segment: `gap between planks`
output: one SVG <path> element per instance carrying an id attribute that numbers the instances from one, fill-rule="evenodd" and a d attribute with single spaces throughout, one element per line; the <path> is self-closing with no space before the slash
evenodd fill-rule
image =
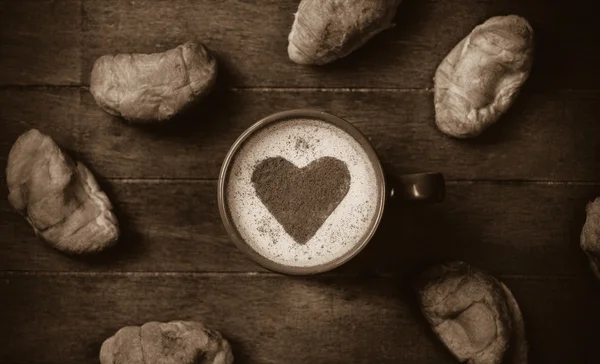
<path id="1" fill-rule="evenodd" d="M 221 91 L 246 92 L 262 92 L 266 93 L 271 92 L 308 92 L 355 93 L 382 93 L 386 92 L 393 93 L 433 93 L 433 88 L 429 87 L 421 88 L 371 87 L 359 87 L 355 88 L 341 87 L 280 87 L 258 86 L 250 86 L 246 87 L 224 87 Z M 89 84 L 80 84 L 75 83 L 71 84 L 8 84 L 0 85 L 0 90 L 7 90 L 14 89 L 18 90 L 25 89 L 78 89 L 89 90 Z M 522 93 L 530 94 L 551 93 L 600 93 L 600 88 L 588 89 L 568 89 L 532 90 L 523 90 Z"/>
<path id="2" fill-rule="evenodd" d="M 358 93 L 383 92 L 396 92 L 400 93 L 405 92 L 419 92 L 428 93 L 433 92 L 433 88 L 397 88 L 391 87 L 387 88 L 373 87 L 360 87 L 356 88 L 340 87 L 279 87 L 257 86 L 251 87 L 225 87 L 222 91 L 245 92 L 317 92 Z M 4 85 L 0 85 L 0 89 L 7 90 L 14 89 L 18 90 L 27 89 L 78 89 L 89 90 L 89 84 L 8 84 Z"/>
<path id="3" fill-rule="evenodd" d="M 600 181 L 552 181 L 538 180 L 516 179 L 446 179 L 445 181 L 446 185 L 463 185 L 486 184 L 511 185 L 535 185 L 550 186 L 557 185 L 562 186 L 566 185 L 583 186 L 600 186 Z M 134 184 L 138 183 L 159 184 L 163 183 L 167 184 L 180 183 L 210 183 L 217 182 L 219 178 L 139 178 L 117 177 L 113 177 L 109 178 L 104 178 L 105 181 L 112 182 L 129 183 Z"/>
<path id="4" fill-rule="evenodd" d="M 96 271 L 37 271 L 11 270 L 9 271 L 0 271 L 0 278 L 25 277 L 175 277 L 220 278 L 237 278 L 254 277 L 267 278 L 312 279 L 328 278 L 369 279 L 404 279 L 405 275 L 394 273 L 344 273 L 328 272 L 316 275 L 308 276 L 290 276 L 272 272 L 257 271 L 249 272 L 204 272 L 182 271 L 112 271 L 108 272 Z M 571 280 L 582 279 L 577 275 L 533 275 L 511 274 L 499 274 L 494 276 L 502 279 L 541 280 Z"/>

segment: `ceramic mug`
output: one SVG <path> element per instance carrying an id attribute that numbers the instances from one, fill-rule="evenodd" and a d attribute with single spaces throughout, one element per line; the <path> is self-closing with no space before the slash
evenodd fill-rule
<path id="1" fill-rule="evenodd" d="M 445 188 L 444 177 L 439 173 L 422 173 L 402 175 L 394 178 L 385 175 L 380 160 L 367 138 L 353 125 L 340 117 L 321 111 L 305 109 L 297 109 L 272 114 L 255 123 L 238 137 L 227 154 L 221 168 L 218 184 L 218 205 L 225 228 L 237 247 L 259 264 L 272 271 L 292 275 L 311 275 L 331 270 L 345 263 L 358 254 L 368 243 L 376 231 L 384 211 L 384 207 L 389 200 L 396 200 L 416 202 L 438 202 L 443 200 Z M 370 224 L 355 242 L 340 255 L 314 265 L 300 265 L 290 264 L 270 257 L 269 249 L 261 246 L 249 244 L 250 238 L 246 239 L 242 235 L 252 236 L 253 231 L 241 233 L 241 226 L 232 215 L 230 197 L 228 193 L 230 184 L 241 172 L 232 173 L 232 167 L 241 149 L 259 133 L 266 130 L 270 133 L 271 127 L 287 121 L 297 121 L 300 120 L 310 120 L 323 123 L 332 129 L 346 134 L 358 144 L 370 162 L 376 182 L 374 186 L 377 198 L 373 203 L 375 211 Z M 255 211 L 267 211 L 256 198 L 247 208 L 249 214 Z M 289 239 L 282 229 L 277 236 L 285 236 L 281 241 Z M 269 244 L 276 248 L 278 242 L 276 237 Z M 277 224 L 273 219 L 272 224 Z M 300 249 L 299 245 L 294 247 Z"/>

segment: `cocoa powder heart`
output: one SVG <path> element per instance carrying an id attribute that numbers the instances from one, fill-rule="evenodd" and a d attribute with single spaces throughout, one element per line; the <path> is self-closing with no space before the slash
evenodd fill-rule
<path id="1" fill-rule="evenodd" d="M 253 172 L 251 179 L 258 197 L 284 229 L 297 243 L 304 244 L 312 237 L 347 194 L 350 186 L 350 174 L 345 163 L 333 157 L 323 157 L 302 168 L 297 167 L 282 157 L 272 157 L 259 162 Z"/>

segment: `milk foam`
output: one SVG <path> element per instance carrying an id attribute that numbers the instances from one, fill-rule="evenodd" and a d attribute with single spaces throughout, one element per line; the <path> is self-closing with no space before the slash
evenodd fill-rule
<path id="1" fill-rule="evenodd" d="M 311 267 L 327 263 L 345 254 L 363 239 L 364 234 L 369 231 L 376 218 L 380 198 L 376 170 L 367 154 L 358 142 L 343 130 L 322 121 L 309 119 L 295 119 L 275 123 L 260 130 L 247 140 L 237 152 L 231 167 L 227 187 L 227 202 L 233 222 L 241 236 L 251 248 L 264 257 L 279 264 L 296 267 Z M 300 169 L 315 160 L 327 156 L 336 158 L 346 163 L 351 177 L 350 185 L 348 193 L 311 239 L 303 245 L 295 242 L 267 209 L 256 194 L 251 178 L 255 166 L 266 158 L 282 156 Z"/>

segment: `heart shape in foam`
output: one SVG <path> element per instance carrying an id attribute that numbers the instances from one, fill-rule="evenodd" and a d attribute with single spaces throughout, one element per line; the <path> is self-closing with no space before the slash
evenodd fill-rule
<path id="1" fill-rule="evenodd" d="M 322 157 L 312 162 L 303 168 L 299 168 L 287 160 L 281 157 L 270 157 L 257 164 L 253 172 L 251 179 L 257 194 L 261 201 L 289 235 L 298 243 L 303 244 L 312 238 L 317 231 L 345 197 L 350 187 L 350 173 L 345 163 L 333 157 Z"/>

